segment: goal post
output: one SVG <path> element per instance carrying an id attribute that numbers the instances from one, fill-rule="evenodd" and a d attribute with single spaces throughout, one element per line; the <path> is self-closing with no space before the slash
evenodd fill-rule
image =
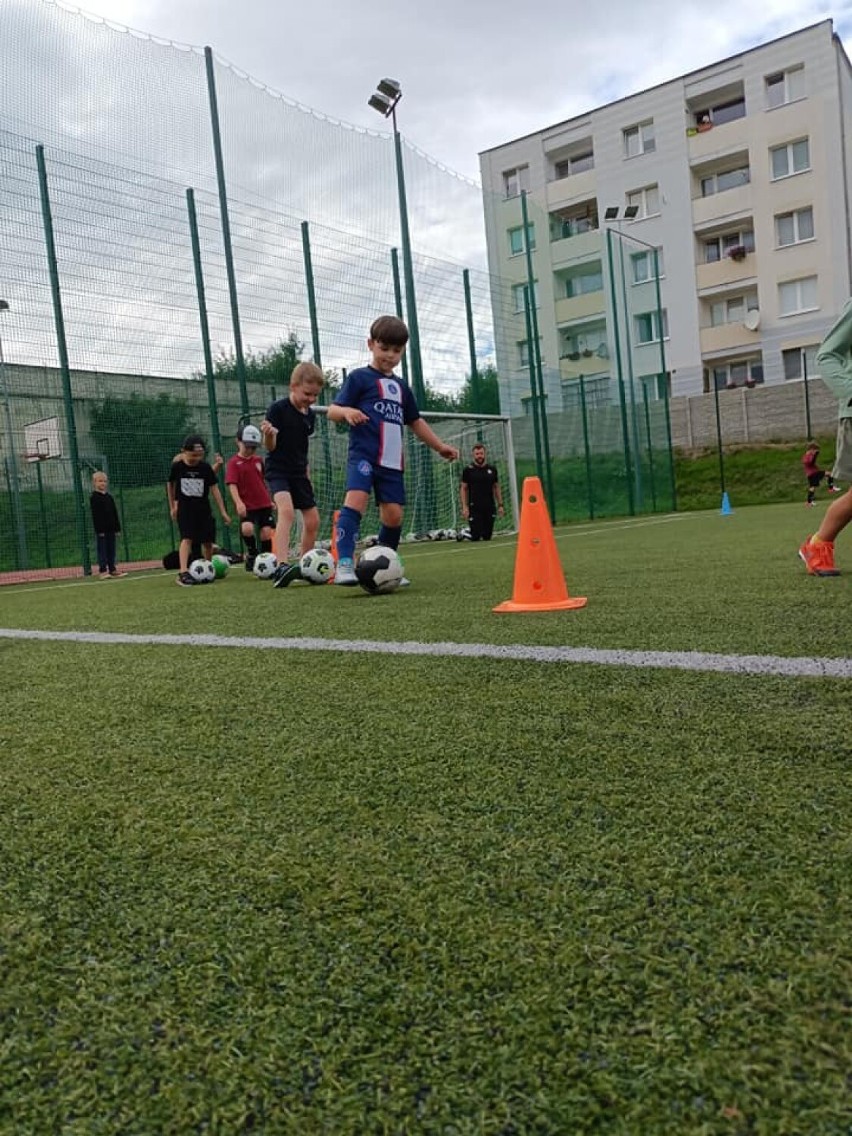
<path id="1" fill-rule="evenodd" d="M 519 521 L 519 499 L 510 420 L 507 416 L 425 411 L 420 415 L 443 440 L 459 449 L 459 461 L 447 462 L 417 439 L 410 431 L 406 431 L 405 465 L 406 503 L 403 530 L 403 540 L 454 539 L 468 526 L 461 514 L 460 485 L 463 466 L 472 460 L 471 452 L 475 443 L 485 444 L 488 462 L 497 468 L 504 505 L 504 516 L 495 518 L 494 534 L 517 532 Z M 328 422 L 326 406 L 316 404 L 317 420 L 309 451 L 310 473 L 321 518 L 320 537 L 330 539 L 333 514 L 344 503 L 349 427 L 344 423 Z M 362 539 L 378 534 L 380 522 L 375 502 L 371 500 L 361 525 Z M 243 417 L 241 421 L 260 422 L 265 414 L 265 407 Z"/>

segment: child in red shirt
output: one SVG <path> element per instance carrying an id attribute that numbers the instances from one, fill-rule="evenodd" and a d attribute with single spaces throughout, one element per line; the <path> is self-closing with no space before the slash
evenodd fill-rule
<path id="1" fill-rule="evenodd" d="M 225 480 L 240 521 L 240 533 L 247 552 L 245 563 L 246 571 L 252 571 L 258 551 L 255 527 L 260 529 L 261 552 L 271 552 L 274 527 L 271 498 L 264 479 L 264 463 L 256 451 L 261 442 L 261 432 L 255 425 L 245 424 L 237 432 L 238 452 L 227 463 Z"/>
<path id="2" fill-rule="evenodd" d="M 823 480 L 827 478 L 827 485 L 829 493 L 840 492 L 835 486 L 832 475 L 821 469 L 817 465 L 820 448 L 816 442 L 810 442 L 801 460 L 804 468 L 808 484 L 807 506 L 814 507 L 816 490 Z"/>

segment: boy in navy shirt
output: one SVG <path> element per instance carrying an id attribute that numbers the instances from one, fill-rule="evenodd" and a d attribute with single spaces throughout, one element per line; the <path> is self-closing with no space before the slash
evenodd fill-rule
<path id="1" fill-rule="evenodd" d="M 442 441 L 423 420 L 409 386 L 393 372 L 403 355 L 409 336 L 405 322 L 393 316 L 380 316 L 371 326 L 367 345 L 371 355 L 371 365 L 350 372 L 338 396 L 329 408 L 328 417 L 331 422 L 346 422 L 350 427 L 345 500 L 339 516 L 336 538 L 338 554 L 335 583 L 346 586 L 358 584 L 354 569 L 354 553 L 362 519 L 372 490 L 378 505 L 381 524 L 378 543 L 396 550 L 400 542 L 405 496 L 403 475 L 404 461 L 404 427 L 408 426 L 417 437 L 447 461 L 457 460 L 458 450 Z"/>

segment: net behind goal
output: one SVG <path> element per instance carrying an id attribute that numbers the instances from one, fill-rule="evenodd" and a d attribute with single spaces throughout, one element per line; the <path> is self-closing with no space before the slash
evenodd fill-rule
<path id="1" fill-rule="evenodd" d="M 460 456 L 459 462 L 446 462 L 406 430 L 406 503 L 402 537 L 407 541 L 422 540 L 463 539 L 468 523 L 462 518 L 459 488 L 463 466 L 471 461 L 471 449 L 478 441 L 486 446 L 487 461 L 497 469 L 504 502 L 504 516 L 496 519 L 494 533 L 514 531 L 517 526 L 518 506 L 510 421 L 505 417 L 423 412 L 422 416 L 442 440 L 458 448 Z M 330 539 L 333 512 L 341 507 L 344 497 L 349 426 L 328 422 L 324 407 L 318 407 L 319 412 L 310 450 L 310 471 L 321 516 L 321 538 Z M 372 501 L 361 525 L 361 537 L 366 539 L 377 534 L 380 525 L 376 504 Z"/>

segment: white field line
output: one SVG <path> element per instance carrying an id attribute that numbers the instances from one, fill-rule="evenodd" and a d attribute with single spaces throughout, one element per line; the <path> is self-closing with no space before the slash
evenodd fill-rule
<path id="1" fill-rule="evenodd" d="M 134 634 L 107 632 L 58 631 L 0 628 L 1 639 L 112 645 L 149 645 L 171 647 L 195 647 L 273 650 L 295 650 L 424 657 L 487 658 L 530 662 L 612 666 L 791 677 L 852 678 L 852 658 L 805 658 L 753 655 L 729 655 L 701 652 L 678 652 L 510 645 L 441 642 L 429 643 L 407 641 L 389 642 L 311 638 L 232 637 L 209 634 Z"/>

